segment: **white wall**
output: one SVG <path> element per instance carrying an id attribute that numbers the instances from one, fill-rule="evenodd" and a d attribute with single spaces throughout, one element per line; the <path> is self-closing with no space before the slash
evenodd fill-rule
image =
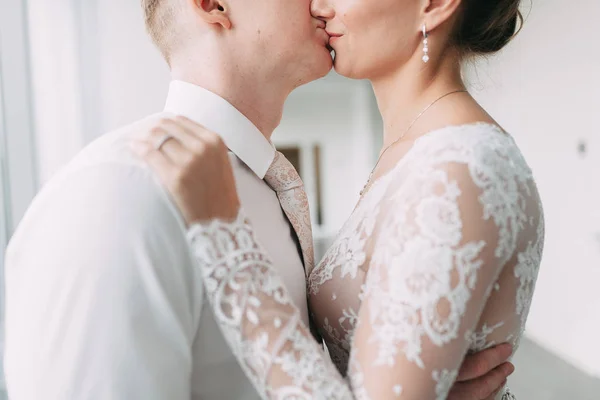
<path id="1" fill-rule="evenodd" d="M 317 143 L 321 148 L 321 185 L 322 191 L 323 227 L 314 229 L 317 237 L 330 237 L 336 233 L 350 214 L 358 199 L 358 195 L 372 165 L 374 127 L 369 111 L 372 106 L 372 98 L 370 88 L 366 82 L 344 80 L 336 75 L 332 75 L 298 90 L 289 97 L 284 112 L 284 117 L 280 126 L 275 132 L 273 140 L 276 145 L 304 145 L 308 148 Z M 313 173 L 312 168 L 302 172 L 309 197 L 314 191 Z M 303 165 L 313 166 L 309 161 Z"/>
<path id="2" fill-rule="evenodd" d="M 590 22 L 600 15 L 600 3 L 594 0 L 567 1 L 559 0 L 533 1 L 533 9 L 520 35 L 504 53 L 477 68 L 469 74 L 469 79 L 477 91 L 477 97 L 517 140 L 534 170 L 544 203 L 547 227 L 545 253 L 527 329 L 528 335 L 542 345 L 590 373 L 600 376 L 600 298 L 598 290 L 600 279 L 600 125 L 600 78 L 600 47 L 596 44 L 600 36 L 600 25 Z M 582 158 L 577 151 L 580 141 L 586 141 L 588 149 L 588 155 Z"/>

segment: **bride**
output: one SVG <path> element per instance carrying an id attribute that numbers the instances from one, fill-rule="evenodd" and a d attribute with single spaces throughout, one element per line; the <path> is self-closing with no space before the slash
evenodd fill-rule
<path id="1" fill-rule="evenodd" d="M 189 162 L 175 166 L 157 152 L 147 159 L 170 191 L 190 225 L 189 236 L 205 280 L 205 289 L 218 321 L 239 362 L 264 398 L 377 399 L 445 399 L 465 355 L 507 341 L 517 348 L 525 327 L 542 254 L 544 237 L 543 210 L 531 171 L 514 141 L 467 92 L 461 76 L 461 64 L 471 57 L 499 52 L 511 39 L 521 18 L 518 0 L 479 1 L 457 0 L 313 0 L 311 12 L 325 22 L 338 73 L 351 78 L 371 80 L 384 121 L 384 146 L 356 207 L 321 263 L 309 272 L 309 301 L 313 316 L 331 355 L 330 361 L 303 324 L 282 283 L 240 209 L 225 147 L 213 134 L 181 118 L 178 145 Z M 496 398 L 511 398 L 506 388 Z M 285 166 L 279 176 L 286 177 Z"/>

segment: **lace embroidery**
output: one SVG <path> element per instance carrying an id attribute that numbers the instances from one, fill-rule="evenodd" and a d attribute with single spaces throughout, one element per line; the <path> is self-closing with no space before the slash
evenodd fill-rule
<path id="1" fill-rule="evenodd" d="M 516 396 L 513 394 L 512 393 L 508 387 L 507 386 L 504 390 L 503 397 L 502 395 L 502 400 L 517 400 Z"/>
<path id="2" fill-rule="evenodd" d="M 497 329 L 503 326 L 505 322 L 501 322 L 493 326 L 489 327 L 485 323 L 479 332 L 467 331 L 465 338 L 469 343 L 469 350 L 472 352 L 476 352 L 487 349 L 493 347 L 497 344 L 495 341 L 487 341 L 488 337 Z"/>
<path id="3" fill-rule="evenodd" d="M 332 364 L 327 360 L 308 330 L 302 324 L 298 309 L 292 303 L 281 280 L 274 272 L 270 261 L 258 243 L 250 226 L 241 212 L 237 219 L 230 223 L 215 220 L 208 225 L 194 225 L 189 229 L 188 237 L 202 273 L 207 297 L 211 304 L 217 321 L 233 353 L 238 359 L 242 368 L 264 399 L 350 399 L 351 395 L 347 386 Z M 270 381 L 270 376 L 286 375 L 284 381 Z"/>
<path id="4" fill-rule="evenodd" d="M 368 270 L 365 292 L 359 295 L 359 300 L 369 295 L 369 323 L 373 328 L 371 342 L 379 349 L 374 364 L 395 367 L 400 353 L 423 369 L 428 367 L 422 357 L 424 339 L 442 347 L 459 337 L 460 323 L 465 314 L 465 308 L 477 283 L 478 274 L 483 265 L 479 257 L 490 248 L 500 265 L 506 264 L 515 253 L 519 254 L 520 266 L 512 266 L 520 285 L 507 281 L 495 281 L 486 288 L 484 298 L 489 298 L 492 292 L 505 296 L 512 292 L 517 300 L 517 314 L 522 317 L 520 326 L 514 327 L 496 316 L 494 325 L 488 325 L 484 318 L 479 325 L 461 335 L 470 351 L 479 351 L 505 341 L 518 343 L 529 309 L 541 257 L 544 234 L 542 210 L 530 170 L 513 140 L 496 128 L 483 123 L 459 129 L 443 130 L 417 142 L 396 168 L 378 181 L 361 201 L 322 262 L 309 278 L 312 309 L 326 309 L 324 316 L 328 316 L 324 332 L 326 343 L 336 348 L 334 360 L 340 371 L 347 370 L 352 337 L 356 327 L 342 328 L 343 316 L 348 309 L 341 304 L 332 308 L 323 306 L 329 292 L 320 293 L 329 281 L 336 281 L 336 298 L 339 303 L 340 287 L 357 278 L 356 273 L 347 276 L 342 271 L 349 268 L 353 271 Z M 472 185 L 479 191 L 478 201 L 481 207 L 483 220 L 493 222 L 497 227 L 497 236 L 494 241 L 474 241 L 463 244 L 464 211 L 459 208 L 460 197 L 465 195 L 463 183 L 452 178 L 439 165 L 449 165 L 452 172 L 462 165 L 467 166 Z M 520 246 L 522 231 L 538 223 L 538 231 L 527 250 Z M 347 243 L 353 243 L 352 254 L 365 254 L 363 265 L 346 264 L 343 255 L 348 249 Z M 361 224 L 368 217 L 371 227 L 366 238 Z M 446 314 L 440 314 L 436 308 L 441 304 L 447 305 Z M 376 243 L 370 255 L 366 251 L 374 239 Z M 397 270 L 385 266 L 398 265 Z M 339 267 L 340 275 L 333 274 Z"/>
<path id="5" fill-rule="evenodd" d="M 367 213 L 362 213 L 359 215 L 353 215 L 346 224 L 343 230 L 351 230 L 358 234 L 345 238 L 340 238 L 333 247 L 328 250 L 323 259 L 321 265 L 335 264 L 341 266 L 341 273 L 342 277 L 349 276 L 355 280 L 359 267 L 365 263 L 366 259 L 366 253 L 364 249 L 367 240 L 373 233 L 378 212 L 378 207 L 376 206 Z M 308 279 L 308 288 L 310 293 L 317 294 L 321 285 L 333 278 L 333 269 L 327 268 L 316 268 Z"/>
<path id="6" fill-rule="evenodd" d="M 445 370 L 441 371 L 433 371 L 432 375 L 433 379 L 436 383 L 436 387 L 435 391 L 437 400 L 445 400 L 458 374 L 458 371 L 452 371 Z"/>
<path id="7" fill-rule="evenodd" d="M 391 173 L 374 184 L 343 229 L 323 262 L 310 277 L 312 311 L 321 327 L 337 368 L 326 358 L 303 324 L 282 283 L 242 215 L 231 223 L 216 222 L 190 228 L 190 240 L 201 268 L 208 298 L 224 335 L 247 375 L 264 399 L 374 399 L 410 396 L 444 399 L 455 381 L 462 358 L 469 348 L 485 347 L 502 339 L 497 332 L 519 340 L 529 308 L 543 248 L 543 218 L 541 205 L 530 172 L 511 138 L 487 124 L 442 130 L 419 141 Z M 485 307 L 488 301 L 502 301 L 516 298 L 517 310 L 495 307 L 489 315 Z M 510 391 L 506 388 L 502 399 L 511 399 Z M 349 383 L 339 374 L 347 370 Z"/>
<path id="8" fill-rule="evenodd" d="M 517 293 L 516 312 L 521 318 L 521 324 L 524 327 L 530 308 L 541 258 L 543 250 L 544 224 L 541 220 L 537 229 L 537 238 L 535 243 L 530 242 L 525 251 L 518 256 L 518 263 L 514 271 L 514 276 L 518 279 L 520 284 Z"/>

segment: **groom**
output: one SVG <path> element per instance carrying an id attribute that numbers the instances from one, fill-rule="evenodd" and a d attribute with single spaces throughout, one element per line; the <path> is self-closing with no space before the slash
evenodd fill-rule
<path id="1" fill-rule="evenodd" d="M 162 118 L 181 114 L 220 134 L 229 149 L 241 202 L 259 237 L 275 263 L 306 324 L 310 323 L 306 301 L 304 275 L 311 262 L 307 243 L 299 240 L 271 187 L 266 182 L 275 154 L 269 138 L 281 119 L 284 101 L 294 88 L 326 75 L 332 66 L 323 22 L 309 15 L 309 0 L 142 0 L 147 26 L 153 39 L 171 67 L 173 77 L 164 111 L 108 134 L 86 148 L 40 192 L 21 223 L 8 248 L 6 263 L 6 345 L 5 366 L 8 391 L 11 400 L 63 399 L 164 400 L 203 399 L 255 399 L 259 398 L 221 335 L 203 295 L 203 286 L 185 237 L 186 228 L 182 216 L 146 166 L 130 154 L 129 142 L 153 128 L 157 138 L 155 146 L 169 156 L 169 136 L 157 126 Z M 512 366 L 502 363 L 511 352 L 504 346 L 467 358 L 450 399 L 487 399 L 502 383 Z"/>

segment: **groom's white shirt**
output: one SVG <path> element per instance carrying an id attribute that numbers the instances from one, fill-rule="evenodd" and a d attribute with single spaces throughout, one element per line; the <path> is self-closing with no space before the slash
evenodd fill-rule
<path id="1" fill-rule="evenodd" d="M 81 400 L 118 400 L 259 399 L 223 339 L 204 297 L 200 276 L 185 239 L 185 227 L 181 216 L 148 168 L 130 153 L 128 145 L 131 138 L 144 133 L 153 121 L 165 116 L 184 115 L 221 135 L 233 154 L 231 158 L 242 204 L 260 239 L 272 258 L 302 314 L 304 324 L 308 324 L 304 272 L 291 227 L 280 208 L 276 195 L 262 180 L 274 156 L 274 147 L 249 120 L 224 99 L 195 85 L 174 80 L 163 112 L 104 136 L 86 148 L 64 169 L 45 186 L 32 204 L 8 247 L 6 262 L 6 340 L 5 367 L 8 391 L 12 400 L 66 399 Z"/>

